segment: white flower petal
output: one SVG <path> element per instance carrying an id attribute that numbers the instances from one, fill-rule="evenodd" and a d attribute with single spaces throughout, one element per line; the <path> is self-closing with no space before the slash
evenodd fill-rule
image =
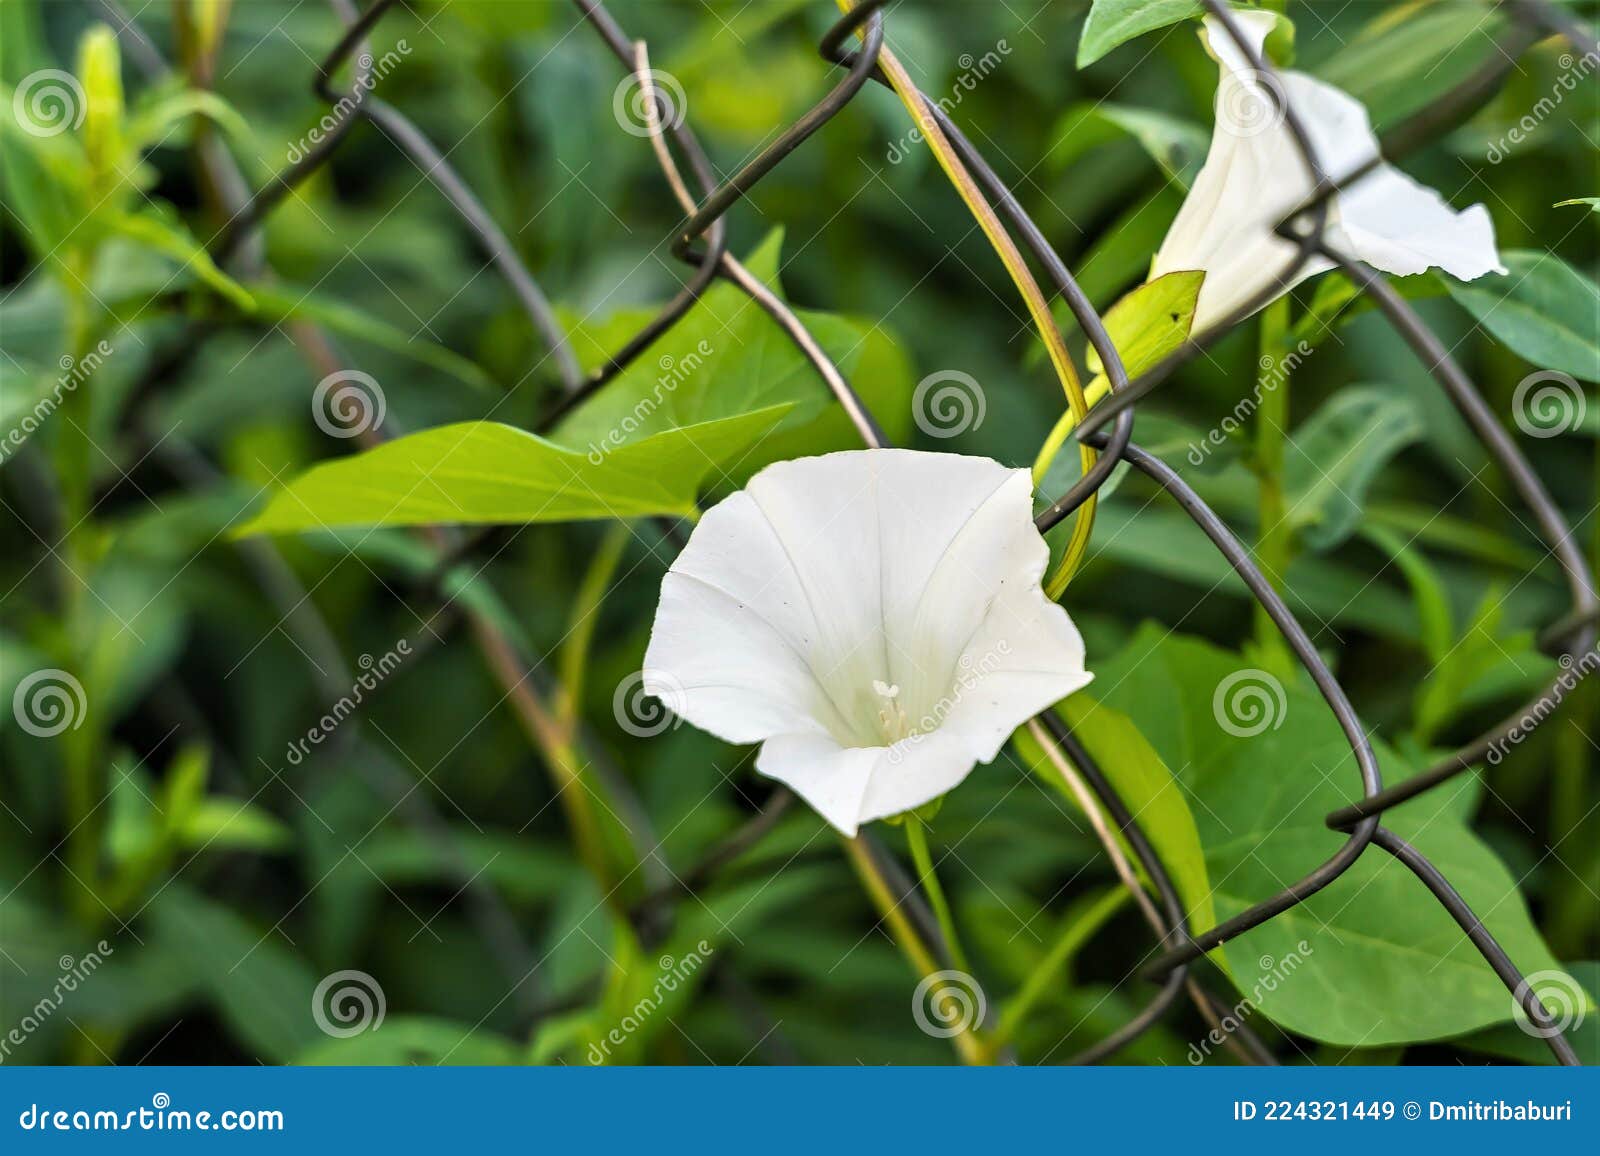
<path id="1" fill-rule="evenodd" d="M 826 736 L 782 735 L 764 742 L 756 762 L 756 770 L 790 787 L 831 825 L 852 838 L 863 823 L 902 814 L 943 795 L 964 780 L 978 762 L 970 735 L 941 730 L 905 739 L 886 747 L 844 748 Z M 990 751 L 986 762 L 997 752 Z"/>
<path id="2" fill-rule="evenodd" d="M 1203 21 L 1199 36 L 1206 50 L 1220 65 L 1224 73 L 1233 75 L 1252 74 L 1255 70 L 1249 59 L 1219 20 L 1208 15 Z M 1231 12 L 1235 24 L 1254 55 L 1259 59 L 1263 55 L 1265 43 L 1277 23 L 1277 16 L 1269 11 L 1247 10 Z"/>
<path id="3" fill-rule="evenodd" d="M 1195 333 L 1213 326 L 1280 281 L 1296 259 L 1296 246 L 1272 233 L 1276 223 L 1309 198 L 1315 186 L 1294 137 L 1280 116 L 1244 128 L 1228 119 L 1228 109 L 1259 108 L 1272 99 L 1246 56 L 1216 19 L 1207 16 L 1200 36 L 1219 65 L 1218 118 L 1207 159 L 1153 262 L 1151 277 L 1183 269 L 1206 272 L 1194 320 Z M 1339 251 L 1392 273 L 1409 275 L 1437 266 L 1464 280 L 1500 269 L 1488 213 L 1480 204 L 1458 214 L 1436 193 L 1385 164 L 1330 200 L 1325 236 Z M 1279 71 L 1280 92 L 1303 125 L 1320 169 L 1336 181 L 1361 168 L 1380 154 L 1366 109 L 1349 94 L 1303 73 Z M 1259 54 L 1276 18 L 1266 12 L 1239 12 L 1234 15 L 1251 47 Z M 1285 292 L 1334 263 L 1318 256 L 1304 263 L 1282 287 Z"/>
<path id="4" fill-rule="evenodd" d="M 903 740 L 880 752 L 871 769 L 865 793 L 860 804 L 858 818 L 861 823 L 898 815 L 936 799 L 961 783 L 980 761 L 989 762 L 996 752 L 981 760 L 974 753 L 969 736 L 941 730 Z"/>
<path id="5" fill-rule="evenodd" d="M 686 719 L 732 742 L 765 741 L 756 769 L 791 786 L 836 827 L 852 834 L 860 822 L 908 810 L 945 793 L 980 761 L 989 762 L 1017 724 L 1088 682 L 1081 642 L 1064 610 L 1045 599 L 1040 587 L 1049 551 L 1032 522 L 1030 474 L 979 457 L 873 449 L 777 463 L 704 516 L 666 578 L 645 663 L 645 686 Z"/>
<path id="6" fill-rule="evenodd" d="M 1327 233 L 1333 245 L 1346 255 L 1397 275 L 1414 275 L 1436 266 L 1464 281 L 1493 272 L 1504 272 L 1497 255 L 1492 222 L 1481 203 L 1457 214 L 1439 194 L 1390 165 L 1383 164 L 1336 195 Z M 1299 112 L 1320 163 L 1329 177 L 1339 179 L 1379 157 L 1379 143 L 1364 105 L 1339 89 L 1302 73 L 1284 73 L 1284 83 L 1293 107 Z"/>
<path id="7" fill-rule="evenodd" d="M 1218 116 L 1207 158 L 1154 259 L 1150 278 L 1181 270 L 1205 270 L 1193 325 L 1197 333 L 1224 320 L 1261 291 L 1289 273 L 1297 258 L 1298 246 L 1275 235 L 1274 225 L 1309 198 L 1315 186 L 1292 133 L 1276 116 L 1274 99 L 1219 25 L 1213 29 L 1208 20 L 1209 46 L 1226 44 L 1217 96 Z M 1228 110 L 1250 107 L 1270 121 L 1249 131 L 1230 125 Z M 1300 266 L 1284 290 L 1332 266 L 1330 262 L 1318 256 Z M 1243 21 L 1263 41 L 1274 20 L 1269 13 L 1241 13 L 1266 19 Z M 1280 92 L 1288 93 L 1298 111 L 1306 105 L 1291 79 L 1284 79 Z"/>
<path id="8" fill-rule="evenodd" d="M 1031 484 L 1026 470 L 1008 470 L 988 459 L 897 450 L 847 452 L 774 464 L 703 517 L 668 576 L 645 664 L 648 679 L 665 670 L 677 679 L 683 717 L 734 742 L 805 730 L 794 718 L 807 718 L 848 746 L 884 742 L 876 682 L 902 688 L 897 701 L 915 716 L 924 701 L 946 689 L 963 647 L 1004 582 L 1036 584 L 1047 562 L 1047 549 L 1031 522 Z"/>
<path id="9" fill-rule="evenodd" d="M 1088 685 L 1094 677 L 1086 669 L 1082 638 L 1066 612 L 1036 588 L 1004 591 L 994 602 L 981 628 L 975 633 L 958 664 L 958 674 L 940 728 L 966 735 L 979 762 L 990 762 L 1021 721 L 1041 711 Z"/>
<path id="10" fill-rule="evenodd" d="M 734 593 L 692 575 L 669 572 L 663 580 L 661 599 L 645 660 L 644 689 L 667 704 L 676 714 L 732 743 L 756 742 L 772 734 L 816 730 L 825 732 L 843 726 L 841 717 L 782 624 L 774 625 Z"/>
<path id="11" fill-rule="evenodd" d="M 805 735 L 782 735 L 768 739 L 762 746 L 755 763 L 759 772 L 787 785 L 830 824 L 847 836 L 854 837 L 861 821 L 861 805 L 874 767 L 885 752 L 885 748 L 844 748 L 827 736 Z"/>
<path id="12" fill-rule="evenodd" d="M 757 770 L 790 786 L 836 828 L 852 836 L 860 823 L 900 814 L 935 799 L 960 783 L 980 763 L 991 763 L 1019 723 L 1087 685 L 1093 677 L 1085 668 L 1082 639 L 1064 610 L 1048 600 L 1038 588 L 1015 588 L 999 594 L 957 666 L 960 672 L 952 689 L 923 718 L 913 720 L 922 732 L 882 748 L 844 748 L 828 736 L 786 735 L 768 740 L 757 759 Z"/>
<path id="13" fill-rule="evenodd" d="M 1009 589 L 1037 588 L 1047 566 L 1050 552 L 1032 522 L 1032 483 L 1028 470 L 1007 470 L 988 460 L 939 455 L 961 463 L 980 462 L 982 469 L 965 464 L 936 489 L 917 471 L 885 471 L 885 516 L 895 529 L 886 539 L 886 594 L 884 612 L 890 667 L 902 689 L 898 700 L 914 721 L 948 690 L 965 647 L 984 621 L 993 598 Z"/>
<path id="14" fill-rule="evenodd" d="M 1470 281 L 1492 272 L 1507 273 L 1498 256 L 1493 225 L 1485 205 L 1478 204 L 1456 214 L 1438 193 L 1385 164 L 1339 195 L 1341 219 L 1331 238 L 1341 252 L 1395 275 L 1415 275 L 1437 266 L 1459 280 Z"/>

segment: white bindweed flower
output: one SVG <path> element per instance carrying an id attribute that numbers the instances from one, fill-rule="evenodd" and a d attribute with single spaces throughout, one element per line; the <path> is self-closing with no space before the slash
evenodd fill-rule
<path id="1" fill-rule="evenodd" d="M 1030 473 L 983 458 L 880 448 L 775 463 L 704 515 L 665 579 L 644 666 L 645 687 L 693 724 L 731 743 L 762 743 L 756 769 L 790 786 L 837 829 L 853 836 L 861 823 L 905 812 L 939 797 L 962 781 L 978 762 L 991 762 L 1018 724 L 1090 682 L 1081 637 L 1066 613 L 1040 590 L 1049 550 L 1032 522 Z"/>
<path id="2" fill-rule="evenodd" d="M 1378 157 L 1380 148 L 1364 106 L 1345 92 L 1297 71 L 1277 71 L 1275 82 L 1253 68 L 1220 22 L 1208 16 L 1199 35 L 1220 69 L 1215 128 L 1208 156 L 1154 260 L 1151 278 L 1182 269 L 1206 271 L 1194 322 L 1195 333 L 1216 323 L 1271 286 L 1289 269 L 1298 248 L 1272 232 L 1276 223 L 1311 197 L 1314 184 L 1273 94 L 1288 101 L 1305 128 L 1319 164 L 1328 177 L 1336 181 Z M 1456 214 L 1438 193 L 1384 163 L 1331 199 L 1324 236 L 1335 251 L 1396 275 L 1418 274 L 1436 266 L 1462 281 L 1493 272 L 1501 272 L 1490 215 L 1481 203 Z M 1270 12 L 1236 12 L 1234 19 L 1258 56 L 1276 20 Z M 1285 290 L 1333 265 L 1317 255 L 1301 267 Z"/>

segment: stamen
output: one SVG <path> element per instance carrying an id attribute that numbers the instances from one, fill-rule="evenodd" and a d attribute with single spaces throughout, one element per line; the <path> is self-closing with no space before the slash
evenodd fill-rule
<path id="1" fill-rule="evenodd" d="M 911 728 L 907 713 L 897 700 L 901 688 L 896 684 L 889 684 L 874 678 L 872 685 L 874 693 L 885 702 L 877 714 L 885 736 L 892 743 L 908 737 Z"/>

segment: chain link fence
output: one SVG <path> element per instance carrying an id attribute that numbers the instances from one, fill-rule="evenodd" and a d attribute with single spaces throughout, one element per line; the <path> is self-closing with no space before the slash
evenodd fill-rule
<path id="1" fill-rule="evenodd" d="M 1037 517 L 1041 533 L 1085 513 L 1118 464 L 1126 462 L 1159 486 L 1202 531 L 1239 576 L 1307 673 L 1348 740 L 1356 764 L 1355 801 L 1325 817 L 1328 827 L 1347 836 L 1339 850 L 1315 870 L 1213 928 L 1192 929 L 1167 868 L 1102 769 L 1055 711 L 1035 720 L 1094 796 L 1084 802 L 1092 820 L 1102 807 L 1137 859 L 1160 905 L 1139 894 L 1160 950 L 1144 970 L 1157 992 L 1139 1014 L 1069 1062 L 1107 1059 L 1159 1020 L 1186 990 L 1206 1019 L 1216 1025 L 1226 1006 L 1189 974 L 1205 953 L 1302 903 L 1375 849 L 1401 862 L 1449 914 L 1503 983 L 1561 1064 L 1580 1062 L 1561 1027 L 1516 965 L 1446 878 L 1414 847 L 1382 825 L 1383 812 L 1481 765 L 1514 734 L 1524 709 L 1421 773 L 1399 783 L 1384 784 L 1373 747 L 1346 693 L 1286 603 L 1233 532 L 1170 465 L 1133 442 L 1136 406 L 1181 367 L 1283 291 L 1303 264 L 1318 259 L 1341 269 L 1405 341 L 1509 480 L 1564 574 L 1572 607 L 1540 640 L 1546 651 L 1569 662 L 1594 649 L 1600 609 L 1592 574 L 1564 517 L 1517 445 L 1438 337 L 1382 275 L 1340 253 L 1325 236 L 1331 198 L 1373 170 L 1376 159 L 1348 173 L 1326 173 L 1269 62 L 1254 51 L 1223 0 L 1203 0 L 1271 93 L 1314 187 L 1314 195 L 1275 226 L 1296 254 L 1271 287 L 1131 380 L 1102 320 L 1058 253 L 945 109 L 916 89 L 885 46 L 886 0 L 860 0 L 822 37 L 820 55 L 844 72 L 833 89 L 730 178 L 720 183 L 687 118 L 683 100 L 650 65 L 647 45 L 633 41 L 599 0 L 574 0 L 620 66 L 618 98 L 631 100 L 627 130 L 652 149 L 684 215 L 671 249 L 691 270 L 678 294 L 595 371 L 584 374 L 545 295 L 504 234 L 440 152 L 403 113 L 372 95 L 372 59 L 364 40 L 396 0 L 378 0 L 362 12 L 349 0 L 329 0 L 347 30 L 317 68 L 314 91 L 341 112 L 330 130 L 260 189 L 250 193 L 233 161 L 212 138 L 203 157 L 214 185 L 231 199 L 229 223 L 210 247 L 214 257 L 256 274 L 266 268 L 258 228 L 267 214 L 336 152 L 355 124 L 367 119 L 419 166 L 491 256 L 543 343 L 564 392 L 542 422 L 543 429 L 610 382 L 678 321 L 718 279 L 736 286 L 781 327 L 850 417 L 866 446 L 887 445 L 881 426 L 797 315 L 728 253 L 725 219 L 759 181 L 873 83 L 897 89 L 952 182 L 1002 230 L 990 240 L 1026 252 L 1067 305 L 1106 369 L 1111 395 L 1078 421 L 1074 436 L 1096 454 L 1081 478 Z M 792 797 L 781 787 L 763 810 L 704 859 L 657 886 L 631 913 L 646 931 L 664 907 L 704 885 L 772 829 Z M 1454 114 L 1503 80 L 1509 65 L 1497 58 L 1385 137 L 1390 156 L 1424 145 Z M 1563 36 L 1581 53 L 1600 55 L 1592 36 L 1569 14 L 1544 0 L 1515 0 L 1503 6 L 1512 18 L 1511 57 L 1544 35 Z M 534 970 L 507 917 L 487 890 L 480 895 L 480 924 L 519 986 Z M 160 53 L 113 0 L 97 0 L 147 74 L 166 72 Z M 904 875 L 869 841 L 867 851 L 890 876 L 932 951 L 942 953 L 940 935 Z M 492 534 L 464 538 L 444 529 L 429 532 L 442 555 L 434 579 Z M 485 646 L 512 688 L 530 676 L 507 644 L 490 633 Z M 1241 1025 L 1229 1042 L 1248 1062 L 1276 1063 L 1262 1042 Z M 332 78 L 349 64 L 351 85 L 340 91 Z M 272 547 L 255 542 L 261 564 L 272 565 Z M 158 358 L 145 380 L 156 380 L 171 364 Z M 370 443 L 388 435 L 377 423 L 362 434 Z M 1108 829 L 1105 846 L 1115 860 L 1122 854 Z M 1559 683 L 1534 703 L 1559 697 Z M 530 999 L 529 1014 L 551 1010 Z"/>

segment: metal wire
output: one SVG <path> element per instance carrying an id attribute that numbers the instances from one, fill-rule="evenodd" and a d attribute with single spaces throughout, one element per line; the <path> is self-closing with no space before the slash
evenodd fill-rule
<path id="1" fill-rule="evenodd" d="M 1264 76 L 1313 185 L 1311 198 L 1277 225 L 1277 232 L 1297 246 L 1293 260 L 1256 298 L 1131 382 L 1102 321 L 1060 257 L 976 148 L 938 103 L 916 94 L 1030 256 L 1045 269 L 1103 363 L 1112 391 L 1075 433 L 1104 452 L 1094 466 L 1038 518 L 1041 532 L 1061 522 L 1102 486 L 1118 463 L 1126 461 L 1163 489 L 1212 541 L 1286 640 L 1340 725 L 1357 763 L 1361 799 L 1327 816 L 1328 826 L 1349 834 L 1339 851 L 1309 875 L 1215 927 L 1192 934 L 1169 872 L 1110 781 L 1053 710 L 1039 717 L 1116 821 L 1165 908 L 1161 953 L 1144 971 L 1161 984 L 1155 998 L 1124 1026 L 1074 1058 L 1077 1063 L 1107 1058 L 1159 1020 L 1183 988 L 1190 966 L 1209 950 L 1289 909 L 1340 877 L 1373 844 L 1403 863 L 1447 910 L 1537 1027 L 1561 1064 L 1577 1064 L 1579 1059 L 1521 973 L 1442 874 L 1416 849 L 1379 824 L 1382 812 L 1478 765 L 1515 723 L 1508 721 L 1412 779 L 1384 788 L 1373 749 L 1349 699 L 1282 598 L 1253 563 L 1245 546 L 1170 465 L 1132 443 L 1135 405 L 1181 367 L 1281 293 L 1307 261 L 1323 256 L 1338 265 L 1412 347 L 1527 504 L 1567 579 L 1573 606 L 1543 637 L 1552 649 L 1571 656 L 1594 647 L 1599 606 L 1592 575 L 1562 515 L 1507 432 L 1436 337 L 1382 276 L 1333 249 L 1323 234 L 1333 197 L 1369 172 L 1377 160 L 1330 180 L 1267 61 L 1254 52 L 1223 0 L 1202 0 L 1253 67 Z M 820 44 L 823 58 L 849 71 L 829 94 L 726 182 L 717 185 L 705 152 L 681 115 L 660 126 L 684 157 L 700 193 L 672 241 L 673 252 L 692 266 L 692 273 L 673 300 L 588 379 L 576 384 L 564 337 L 535 281 L 458 176 L 438 177 L 439 151 L 395 109 L 367 99 L 359 82 L 345 98 L 356 106 L 321 148 L 285 170 L 255 194 L 216 249 L 224 254 L 255 230 L 266 213 L 337 148 L 357 120 L 372 119 L 430 173 L 457 211 L 491 251 L 559 364 L 567 390 L 546 426 L 612 380 L 680 319 L 714 280 L 723 277 L 771 315 L 849 412 L 867 445 L 884 445 L 881 428 L 793 311 L 746 274 L 726 251 L 725 217 L 774 168 L 850 103 L 869 79 L 887 83 L 876 63 L 884 38 L 884 0 L 864 0 L 833 26 Z M 1593 50 L 1593 38 L 1579 23 L 1543 0 L 1513 0 L 1507 7 L 1516 25 L 1506 49 L 1526 49 L 1533 31 L 1563 35 L 1582 51 Z M 1407 148 L 1423 143 L 1425 126 L 1446 122 L 1485 96 L 1505 73 L 1499 64 L 1471 77 L 1404 125 L 1397 139 Z M 627 72 L 636 76 L 657 116 L 663 109 L 640 50 L 598 0 L 574 1 Z M 692 891 L 769 832 L 791 797 L 778 791 L 768 808 L 683 875 Z M 394 1 L 376 0 L 349 28 L 318 68 L 315 89 L 325 100 L 339 100 L 329 81 Z M 663 143 L 657 158 L 681 199 L 687 191 Z M 1246 1050 L 1259 1062 L 1272 1058 L 1253 1036 Z M 843 47 L 852 35 L 862 41 L 853 53 Z"/>

